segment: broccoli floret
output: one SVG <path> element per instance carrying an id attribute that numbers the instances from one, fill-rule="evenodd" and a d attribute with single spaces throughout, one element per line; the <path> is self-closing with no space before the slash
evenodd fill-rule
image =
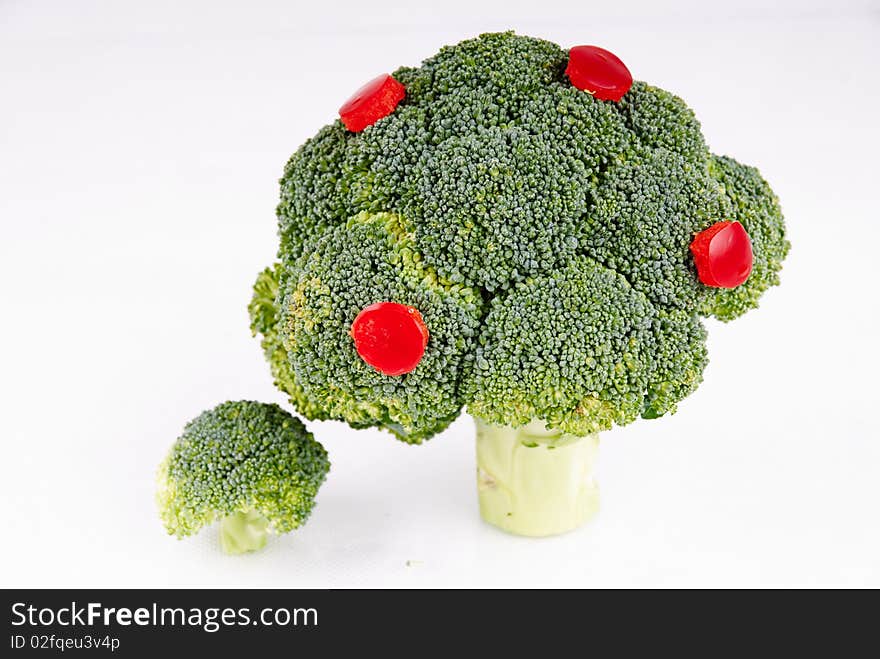
<path id="1" fill-rule="evenodd" d="M 168 532 L 180 538 L 191 535 L 217 520 L 221 521 L 221 544 L 227 553 L 239 553 L 255 550 L 265 545 L 267 534 L 283 534 L 298 528 L 307 520 L 314 506 L 317 492 L 330 467 L 326 452 L 299 420 L 275 405 L 247 401 L 225 402 L 203 413 L 188 423 L 159 469 L 157 498 L 161 518 Z"/>
<path id="2" fill-rule="evenodd" d="M 695 390 L 702 381 L 703 372 L 708 362 L 708 352 L 706 346 L 707 333 L 698 315 L 680 310 L 666 310 L 661 307 L 658 311 L 658 316 L 653 325 L 654 343 L 652 357 L 652 366 L 641 418 L 653 419 L 676 411 L 677 403 Z"/>
<path id="3" fill-rule="evenodd" d="M 544 143 L 564 160 L 561 164 L 565 170 L 578 174 L 578 183 L 593 195 L 603 179 L 604 172 L 610 167 L 630 157 L 639 144 L 638 139 L 628 128 L 624 118 L 615 104 L 585 99 L 583 92 L 567 84 L 559 83 L 548 87 L 525 104 L 519 125 L 539 136 Z"/>
<path id="4" fill-rule="evenodd" d="M 651 301 L 664 306 L 695 310 L 702 298 L 709 294 L 709 289 L 699 281 L 689 248 L 695 234 L 721 219 L 730 219 L 733 211 L 721 185 L 711 176 L 706 163 L 686 159 L 679 154 L 660 148 L 623 162 L 606 173 L 595 203 L 581 228 L 580 243 L 585 253 L 625 276 L 635 288 L 646 294 Z"/>
<path id="5" fill-rule="evenodd" d="M 566 162 L 545 140 L 519 128 L 487 129 L 462 137 L 452 137 L 436 147 L 415 170 L 407 214 L 416 226 L 417 241 L 427 260 L 436 265 L 438 272 L 455 282 L 472 282 L 490 291 L 503 288 L 529 275 L 552 270 L 572 257 L 577 246 L 576 233 L 577 219 L 587 210 L 587 190 L 578 182 L 586 176 L 583 166 L 576 160 Z"/>
<path id="6" fill-rule="evenodd" d="M 768 288 L 779 284 L 779 273 L 790 248 L 790 244 L 785 235 L 785 226 L 778 198 L 756 168 L 741 164 L 729 157 L 713 155 L 710 160 L 710 173 L 720 182 L 732 208 L 730 219 L 738 220 L 747 231 L 751 240 L 754 259 L 751 273 L 745 283 L 733 289 L 715 288 L 707 289 L 701 307 L 701 313 L 714 316 L 723 321 L 729 321 L 758 306 L 759 299 Z"/>
<path id="7" fill-rule="evenodd" d="M 618 274 L 585 257 L 575 257 L 565 269 L 544 277 L 524 281 L 505 295 L 494 297 L 479 339 L 472 372 L 465 385 L 469 413 L 493 424 L 517 426 L 537 420 L 568 433 L 585 435 L 633 421 L 640 414 L 651 368 L 654 338 L 651 330 L 656 314 L 649 301 Z"/>
<path id="8" fill-rule="evenodd" d="M 490 423 L 518 427 L 539 419 L 546 427 L 577 435 L 588 435 L 641 418 L 656 418 L 676 411 L 676 403 L 697 389 L 708 360 L 706 332 L 698 316 L 679 310 L 655 309 L 644 295 L 632 288 L 623 277 L 585 257 L 579 257 L 566 270 L 543 279 L 521 283 L 507 296 L 494 297 L 478 343 L 473 369 L 464 389 L 470 413 Z"/>
<path id="9" fill-rule="evenodd" d="M 289 258 L 295 258 L 301 254 L 309 238 L 320 233 L 338 222 L 348 214 L 350 175 L 344 168 L 349 147 L 345 129 L 337 122 L 324 128 L 314 137 L 306 141 L 288 161 L 281 179 L 281 197 L 276 210 L 279 221 L 279 231 L 281 238 L 281 252 Z"/>
<path id="10" fill-rule="evenodd" d="M 514 114 L 517 107 L 530 100 L 548 86 L 561 80 L 567 59 L 567 52 L 554 43 L 544 40 L 516 35 L 511 32 L 483 34 L 478 38 L 443 47 L 436 55 L 425 60 L 420 68 L 402 70 L 400 79 L 407 87 L 407 94 L 413 103 L 429 104 L 446 95 L 455 95 L 472 91 L 492 97 L 498 105 L 511 107 Z"/>
<path id="11" fill-rule="evenodd" d="M 306 257 L 286 274 L 285 295 L 281 302 L 280 325 L 284 333 L 286 350 L 299 394 L 293 397 L 303 414 L 346 421 L 355 427 L 382 426 L 408 442 L 417 443 L 443 429 L 458 415 L 462 405 L 458 385 L 467 355 L 472 349 L 482 311 L 482 300 L 478 291 L 440 278 L 424 261 L 415 246 L 411 230 L 398 215 L 362 213 L 324 235 Z M 388 300 L 418 308 L 431 334 L 423 359 L 412 373 L 390 377 L 379 372 L 359 358 L 350 334 L 351 324 L 363 306 Z"/>
<path id="12" fill-rule="evenodd" d="M 627 124 L 642 144 L 650 149 L 663 148 L 679 154 L 694 164 L 705 162 L 708 154 L 700 125 L 692 110 L 676 95 L 643 82 L 635 81 L 630 89 L 616 106 L 623 115 Z"/>
<path id="13" fill-rule="evenodd" d="M 282 273 L 282 266 L 277 264 L 260 273 L 254 285 L 254 293 L 249 308 L 252 335 L 262 335 L 261 344 L 276 386 L 287 393 L 293 406 L 310 420 L 324 420 L 328 418 L 322 405 L 313 403 L 311 398 L 305 394 L 294 373 L 283 338 L 283 326 L 280 322 L 280 287 L 279 283 Z"/>

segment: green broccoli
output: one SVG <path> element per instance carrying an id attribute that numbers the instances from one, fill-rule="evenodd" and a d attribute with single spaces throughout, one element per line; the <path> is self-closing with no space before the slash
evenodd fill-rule
<path id="1" fill-rule="evenodd" d="M 577 256 L 558 272 L 520 282 L 506 295 L 494 297 L 475 350 L 474 366 L 464 381 L 462 393 L 471 414 L 492 424 L 519 427 L 538 419 L 566 433 L 582 436 L 634 421 L 642 411 L 645 394 L 655 367 L 655 329 L 659 329 L 656 309 L 619 274 L 584 256 Z"/>
<path id="2" fill-rule="evenodd" d="M 599 93 L 578 81 L 586 69 L 571 68 L 575 53 L 545 41 L 508 33 L 488 34 L 443 49 L 418 67 L 405 67 L 373 82 L 376 95 L 404 86 L 406 97 L 389 105 L 385 96 L 375 117 L 354 103 L 360 127 L 352 129 L 345 111 L 293 154 L 284 171 L 277 214 L 281 241 L 276 263 L 259 275 L 250 309 L 253 333 L 259 334 L 276 382 L 307 419 L 340 419 L 357 428 L 376 426 L 416 444 L 443 430 L 465 407 L 477 421 L 480 505 L 484 518 L 513 532 L 538 535 L 571 529 L 596 510 L 596 490 L 590 476 L 597 433 L 641 418 L 652 419 L 668 414 L 700 384 L 707 358 L 704 316 L 729 321 L 757 306 L 761 294 L 774 284 L 789 247 L 777 198 L 757 170 L 709 152 L 694 113 L 675 95 L 629 77 L 624 88 Z M 402 374 L 385 369 L 375 347 L 384 341 L 387 351 L 415 351 L 418 366 Z M 361 345 L 353 324 L 369 308 L 368 345 Z M 379 302 L 399 305 L 386 313 L 373 308 Z M 722 247 L 731 258 L 722 263 L 716 255 Z"/>
<path id="3" fill-rule="evenodd" d="M 159 469 L 157 498 L 161 518 L 168 532 L 180 538 L 196 533 L 203 527 L 220 519 L 220 543 L 227 553 L 236 554 L 263 548 L 268 534 L 283 534 L 298 528 L 310 516 L 317 492 L 325 478 L 330 466 L 324 449 L 300 421 L 276 405 L 244 401 L 224 403 L 203 413 L 188 423 Z"/>
<path id="4" fill-rule="evenodd" d="M 405 441 L 416 443 L 444 429 L 459 414 L 461 406 L 457 386 L 465 371 L 467 351 L 477 333 L 483 306 L 479 291 L 441 279 L 420 257 L 411 231 L 397 214 L 363 212 L 324 234 L 296 268 L 293 276 L 281 277 L 287 283 L 281 303 L 279 326 L 284 327 L 287 363 L 297 385 L 294 399 L 299 410 L 320 418 L 342 418 L 355 427 L 384 426 Z M 366 305 L 390 299 L 419 309 L 432 334 L 428 348 L 416 371 L 394 378 L 382 375 L 358 357 L 349 334 L 352 319 Z"/>

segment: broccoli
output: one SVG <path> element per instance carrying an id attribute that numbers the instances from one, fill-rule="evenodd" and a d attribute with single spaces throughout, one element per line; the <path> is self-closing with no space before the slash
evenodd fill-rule
<path id="1" fill-rule="evenodd" d="M 314 499 L 330 468 L 326 452 L 301 422 L 276 405 L 244 401 L 223 403 L 203 413 L 188 423 L 159 469 L 157 498 L 161 518 L 168 532 L 180 538 L 196 533 L 203 527 L 220 519 L 220 541 L 225 552 L 237 554 L 260 549 L 265 545 L 268 534 L 282 534 L 296 529 L 306 521 L 314 506 Z"/>
<path id="2" fill-rule="evenodd" d="M 356 428 L 379 427 L 414 445 L 431 438 L 466 409 L 476 419 L 481 511 L 486 520 L 515 533 L 543 535 L 572 529 L 596 511 L 597 493 L 591 474 L 598 433 L 640 418 L 653 419 L 669 414 L 699 385 L 707 362 L 705 316 L 729 321 L 756 307 L 762 294 L 775 283 L 789 247 L 778 200 L 757 170 L 709 152 L 694 113 L 674 94 L 633 79 L 624 65 L 608 51 L 586 46 L 566 50 L 550 42 L 507 33 L 488 34 L 447 47 L 418 67 L 405 67 L 372 81 L 340 110 L 340 120 L 324 127 L 295 152 L 284 169 L 277 212 L 280 240 L 277 262 L 259 275 L 250 309 L 252 331 L 259 335 L 275 381 L 306 418 L 343 420 Z M 403 353 L 417 365 L 402 373 L 389 364 Z"/>
<path id="3" fill-rule="evenodd" d="M 462 392 L 471 414 L 491 424 L 519 427 L 539 419 L 551 428 L 582 437 L 638 418 L 654 368 L 656 310 L 644 295 L 629 285 L 623 276 L 584 256 L 577 256 L 561 271 L 520 282 L 507 295 L 494 297 L 474 352 L 474 364 L 463 384 Z"/>
<path id="4" fill-rule="evenodd" d="M 397 214 L 362 212 L 324 234 L 291 274 L 283 269 L 279 278 L 285 282 L 277 326 L 283 328 L 286 351 L 270 356 L 270 360 L 287 359 L 278 369 L 287 368 L 297 386 L 294 392 L 294 403 L 303 413 L 314 418 L 344 419 L 354 427 L 383 426 L 405 441 L 416 443 L 444 429 L 461 411 L 458 386 L 467 365 L 466 355 L 479 327 L 483 304 L 478 290 L 441 279 L 420 257 L 411 228 Z M 353 318 L 365 306 L 388 299 L 418 308 L 431 332 L 431 341 L 416 371 L 394 378 L 382 375 L 358 357 L 349 333 Z"/>

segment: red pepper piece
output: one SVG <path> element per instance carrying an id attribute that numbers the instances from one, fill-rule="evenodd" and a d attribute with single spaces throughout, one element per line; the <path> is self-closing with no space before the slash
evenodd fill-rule
<path id="1" fill-rule="evenodd" d="M 368 364 L 384 375 L 393 376 L 401 375 L 413 371 L 423 357 L 429 338 L 428 330 L 419 311 L 412 307 L 393 302 L 380 302 L 366 307 L 359 313 L 352 324 L 351 333 L 359 356 Z"/>
<path id="2" fill-rule="evenodd" d="M 597 46 L 581 45 L 570 49 L 567 67 L 565 72 L 575 87 L 591 94 L 597 99 L 619 101 L 630 88 L 633 81 L 632 75 L 623 62 L 614 54 Z"/>
<path id="3" fill-rule="evenodd" d="M 751 243 L 748 234 L 739 222 L 720 221 L 696 235 L 690 246 L 694 259 L 700 281 L 707 286 L 722 288 L 734 288 L 744 283 L 751 273 L 753 262 L 753 255 Z"/>
<path id="4" fill-rule="evenodd" d="M 405 86 L 387 74 L 383 74 L 365 84 L 353 94 L 339 110 L 340 118 L 347 129 L 353 132 L 360 132 L 380 119 L 392 113 L 398 104 L 405 96 Z"/>

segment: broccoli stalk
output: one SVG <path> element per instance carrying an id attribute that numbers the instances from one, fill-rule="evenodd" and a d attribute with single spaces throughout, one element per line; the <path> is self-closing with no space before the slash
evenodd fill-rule
<path id="1" fill-rule="evenodd" d="M 518 428 L 490 424 L 476 417 L 477 477 L 480 513 L 484 520 L 508 532 L 526 536 L 544 536 L 562 533 L 576 528 L 591 518 L 599 509 L 599 493 L 593 475 L 599 444 L 598 434 L 579 436 L 548 429 L 543 422 L 533 422 Z"/>
<path id="2" fill-rule="evenodd" d="M 269 533 L 269 521 L 261 513 L 254 511 L 238 511 L 221 519 L 219 527 L 219 538 L 223 551 L 228 554 L 241 554 L 262 549 L 266 544 Z"/>

